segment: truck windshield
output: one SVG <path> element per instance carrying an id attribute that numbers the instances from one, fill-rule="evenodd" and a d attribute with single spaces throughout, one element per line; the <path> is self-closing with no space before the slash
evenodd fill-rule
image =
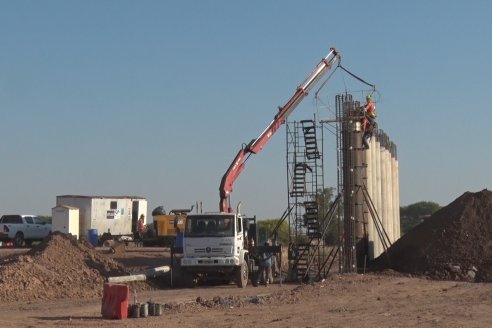
<path id="1" fill-rule="evenodd" d="M 201 215 L 199 216 L 189 216 L 186 218 L 185 235 L 187 237 L 209 236 L 212 237 L 234 237 L 234 215 L 229 216 L 227 215 Z"/>

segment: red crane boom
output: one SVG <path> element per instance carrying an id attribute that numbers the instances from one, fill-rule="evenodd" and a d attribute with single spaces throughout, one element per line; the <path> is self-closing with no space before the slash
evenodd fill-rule
<path id="1" fill-rule="evenodd" d="M 248 145 L 242 147 L 235 157 L 233 161 L 222 178 L 220 186 L 220 201 L 219 206 L 221 212 L 232 212 L 230 205 L 230 195 L 233 190 L 233 184 L 243 170 L 247 159 L 246 155 L 253 153 L 254 154 L 258 153 L 270 139 L 272 136 L 286 120 L 287 118 L 304 98 L 308 95 L 309 90 L 319 81 L 326 71 L 330 69 L 335 62 L 340 59 L 340 55 L 335 48 L 331 48 L 329 54 L 321 60 L 321 61 L 297 89 L 294 95 L 284 106 L 279 108 L 279 112 L 275 115 L 273 120 L 261 134 L 257 138 L 252 140 Z"/>

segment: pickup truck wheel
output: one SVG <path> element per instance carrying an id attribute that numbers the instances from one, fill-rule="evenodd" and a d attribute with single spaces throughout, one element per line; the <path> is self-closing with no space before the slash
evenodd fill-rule
<path id="1" fill-rule="evenodd" d="M 22 232 L 17 232 L 15 236 L 14 235 L 13 243 L 15 247 L 22 247 L 24 244 L 24 236 Z"/>
<path id="2" fill-rule="evenodd" d="M 237 286 L 241 288 L 245 288 L 247 285 L 249 272 L 247 263 L 248 262 L 244 261 L 243 262 L 240 267 L 239 267 L 235 273 L 236 274 L 236 278 L 235 276 Z"/>

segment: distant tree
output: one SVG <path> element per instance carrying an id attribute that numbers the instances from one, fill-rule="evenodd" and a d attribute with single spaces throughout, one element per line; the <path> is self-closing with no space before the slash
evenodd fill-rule
<path id="1" fill-rule="evenodd" d="M 259 241 L 257 242 L 263 242 L 267 240 L 273 231 L 275 227 L 278 223 L 280 219 L 269 219 L 265 220 L 261 220 L 257 221 L 257 230 Z M 283 245 L 289 245 L 289 225 L 287 220 L 284 220 L 277 231 L 277 243 Z"/>
<path id="2" fill-rule="evenodd" d="M 318 204 L 319 225 L 322 230 L 328 222 L 324 222 L 329 219 L 326 215 L 333 204 L 334 200 L 335 188 L 331 187 L 328 187 L 318 191 L 315 197 Z M 332 245 L 338 243 L 338 220 L 335 216 L 331 221 L 329 226 L 326 231 L 324 238 L 325 243 Z"/>
<path id="3" fill-rule="evenodd" d="M 402 235 L 406 233 L 422 222 L 433 214 L 442 207 L 438 204 L 433 202 L 427 201 L 422 201 L 406 206 L 400 207 L 400 219 L 401 233 Z"/>
<path id="4" fill-rule="evenodd" d="M 50 216 L 38 216 L 38 219 L 42 222 L 48 223 L 51 224 L 52 222 L 52 217 Z"/>
<path id="5" fill-rule="evenodd" d="M 333 187 L 329 187 L 318 191 L 316 194 L 316 200 L 318 204 L 318 209 L 320 216 L 320 217 L 324 217 L 327 212 L 328 212 L 330 207 L 331 207 L 333 200 L 332 200 L 335 190 Z"/>

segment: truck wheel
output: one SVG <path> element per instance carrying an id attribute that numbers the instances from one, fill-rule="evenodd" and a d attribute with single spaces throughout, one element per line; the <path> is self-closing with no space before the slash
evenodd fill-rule
<path id="1" fill-rule="evenodd" d="M 24 236 L 22 232 L 17 232 L 15 236 L 14 235 L 13 243 L 15 247 L 22 247 L 24 244 Z"/>
<path id="2" fill-rule="evenodd" d="M 236 277 L 235 276 L 236 283 L 239 288 L 245 288 L 247 285 L 249 272 L 247 263 L 248 262 L 244 261 L 243 262 L 239 268 L 237 269 L 235 273 Z"/>

